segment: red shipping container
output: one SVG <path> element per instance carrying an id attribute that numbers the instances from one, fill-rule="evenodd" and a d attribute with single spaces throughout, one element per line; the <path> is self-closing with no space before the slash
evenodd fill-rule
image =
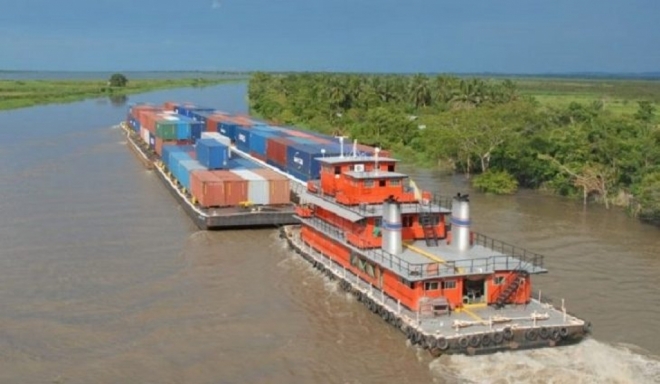
<path id="1" fill-rule="evenodd" d="M 291 140 L 285 138 L 279 137 L 272 137 L 268 138 L 266 151 L 267 155 L 267 159 L 279 165 L 285 167 L 287 163 L 287 149 L 289 145 L 295 144 L 295 142 Z"/>
<path id="2" fill-rule="evenodd" d="M 269 204 L 274 205 L 286 204 L 290 203 L 290 181 L 287 177 L 269 169 L 263 169 L 252 169 L 250 171 L 260 176 L 269 181 Z"/>
<path id="3" fill-rule="evenodd" d="M 192 196 L 197 200 L 200 206 L 204 207 L 225 206 L 225 200 L 224 181 L 216 176 L 211 171 L 199 170 L 191 171 L 190 177 L 191 191 Z"/>
<path id="4" fill-rule="evenodd" d="M 178 106 L 178 103 L 169 101 L 164 103 L 164 110 L 169 111 L 174 111 L 175 107 Z"/>
<path id="5" fill-rule="evenodd" d="M 238 175 L 226 170 L 214 170 L 216 171 L 211 171 L 215 176 L 224 181 L 225 205 L 232 206 L 237 206 L 243 202 L 248 201 L 248 181 L 243 179 Z"/>

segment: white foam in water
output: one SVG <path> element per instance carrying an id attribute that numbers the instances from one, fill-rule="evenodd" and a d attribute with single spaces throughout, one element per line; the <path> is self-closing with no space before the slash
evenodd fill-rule
<path id="1" fill-rule="evenodd" d="M 467 356 L 459 355 L 442 357 L 431 362 L 430 367 L 433 374 L 442 382 L 497 383 L 586 383 L 633 383 L 637 384 L 660 383 L 660 360 L 634 352 L 623 346 L 611 346 L 589 338 L 580 344 L 568 347 L 548 348 L 524 351 L 500 353 L 483 356 Z"/>

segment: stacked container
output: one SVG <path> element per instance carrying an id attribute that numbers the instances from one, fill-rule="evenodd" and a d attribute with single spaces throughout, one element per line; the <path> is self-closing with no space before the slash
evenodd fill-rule
<path id="1" fill-rule="evenodd" d="M 226 168 L 228 166 L 229 154 L 229 148 L 225 145 L 213 139 L 201 139 L 197 141 L 196 148 L 196 152 L 197 160 L 209 170 L 220 169 Z"/>

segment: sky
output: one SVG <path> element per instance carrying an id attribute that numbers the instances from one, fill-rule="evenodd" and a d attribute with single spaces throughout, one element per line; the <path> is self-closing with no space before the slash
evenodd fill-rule
<path id="1" fill-rule="evenodd" d="M 272 0 L 0 0 L 0 69 L 20 70 L 90 71 L 175 70 L 316 71 L 458 73 L 492 72 L 521 74 L 583 72 L 634 73 L 660 71 L 660 0 Z"/>

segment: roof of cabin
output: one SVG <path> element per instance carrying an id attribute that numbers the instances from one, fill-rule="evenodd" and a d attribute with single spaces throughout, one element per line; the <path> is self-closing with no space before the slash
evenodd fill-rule
<path id="1" fill-rule="evenodd" d="M 344 174 L 350 177 L 357 179 L 374 179 L 397 178 L 406 178 L 409 176 L 406 174 L 395 172 L 391 172 L 379 170 L 380 171 L 372 171 L 364 172 L 352 171 L 344 172 Z"/>
<path id="2" fill-rule="evenodd" d="M 329 164 L 357 163 L 366 162 L 372 162 L 376 161 L 383 162 L 398 162 L 399 160 L 392 158 L 385 157 L 365 156 L 351 156 L 345 155 L 344 157 L 338 156 L 321 157 L 317 158 L 318 162 Z"/>

